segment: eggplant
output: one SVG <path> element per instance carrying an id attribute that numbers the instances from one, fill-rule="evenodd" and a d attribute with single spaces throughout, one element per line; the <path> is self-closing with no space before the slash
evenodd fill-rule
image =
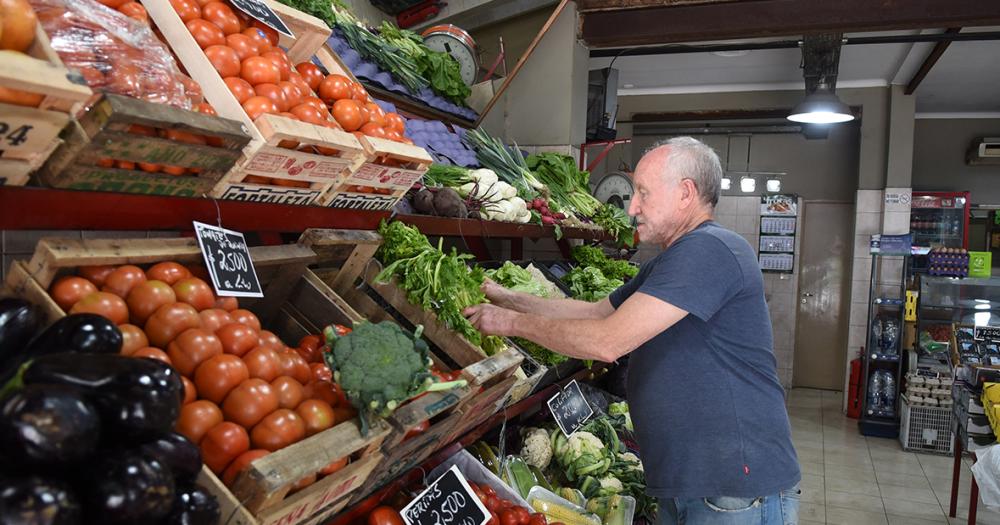
<path id="1" fill-rule="evenodd" d="M 82 511 L 78 498 L 69 485 L 61 481 L 34 475 L 24 477 L 12 477 L 0 479 L 0 522 L 4 525 L 75 525 L 81 523 Z"/>
<path id="2" fill-rule="evenodd" d="M 15 298 L 0 299 L 0 383 L 4 383 L 16 372 L 31 338 L 35 336 L 42 324 L 43 318 L 40 310 L 30 302 Z"/>
<path id="3" fill-rule="evenodd" d="M 144 453 L 158 460 L 168 466 L 178 481 L 189 482 L 194 482 L 202 467 L 201 451 L 195 444 L 182 435 L 175 432 L 171 432 L 151 442 L 145 444 L 139 449 Z"/>
<path id="4" fill-rule="evenodd" d="M 136 359 L 117 354 L 95 354 L 84 356 L 76 353 L 49 354 L 35 359 L 23 374 L 23 384 L 61 384 L 81 389 L 96 407 L 100 415 L 105 439 L 132 445 L 150 441 L 172 431 L 180 410 L 184 388 L 179 373 L 166 363 L 151 359 Z"/>
<path id="5" fill-rule="evenodd" d="M 5 399 L 0 407 L 0 453 L 9 463 L 25 467 L 52 467 L 88 459 L 98 449 L 101 433 L 101 422 L 97 409 L 86 399 L 85 394 L 77 389 L 65 386 L 36 384 L 25 387 Z"/>
<path id="6" fill-rule="evenodd" d="M 175 490 L 174 480 L 169 468 L 155 459 L 136 450 L 109 453 L 90 464 L 87 479 L 80 482 L 78 489 L 88 522 L 124 524 L 155 523 L 169 513 L 173 505 Z"/>
<path id="7" fill-rule="evenodd" d="M 221 510 L 217 500 L 214 496 L 198 485 L 189 484 L 177 487 L 174 502 L 170 512 L 160 523 L 160 525 L 217 525 L 221 516 Z"/>
<path id="8" fill-rule="evenodd" d="M 123 342 L 123 336 L 117 326 L 110 320 L 100 315 L 88 313 L 81 313 L 68 315 L 58 320 L 31 341 L 28 347 L 28 356 L 33 358 L 41 355 L 66 352 L 97 353 L 115 354 L 120 353 Z"/>

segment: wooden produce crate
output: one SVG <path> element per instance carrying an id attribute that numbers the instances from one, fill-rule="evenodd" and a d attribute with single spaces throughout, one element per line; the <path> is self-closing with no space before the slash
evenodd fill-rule
<path id="1" fill-rule="evenodd" d="M 240 158 L 242 149 L 251 140 L 241 123 L 235 121 L 115 94 L 106 94 L 84 115 L 67 126 L 62 136 L 63 142 L 38 173 L 41 184 L 59 188 L 161 195 L 198 196 L 209 193 Z M 162 172 L 152 173 L 141 170 L 98 166 L 100 159 L 112 159 L 198 169 L 201 173 L 176 176 Z M 159 137 L 130 133 L 130 128 L 137 125 L 168 131 L 178 131 L 206 137 L 211 145 L 191 144 Z"/>
<path id="2" fill-rule="evenodd" d="M 344 63 L 336 52 L 331 49 L 328 45 L 325 44 L 316 50 L 315 56 L 315 60 L 319 62 L 322 67 L 326 70 L 328 74 L 338 74 L 346 77 L 355 82 L 360 82 L 357 78 Z"/>
<path id="3" fill-rule="evenodd" d="M 218 497 L 229 523 L 255 525 L 316 523 L 345 507 L 351 495 L 362 486 L 382 460 L 381 444 L 393 430 L 387 422 L 378 422 L 372 425 L 367 436 L 361 436 L 359 420 L 352 419 L 257 460 L 234 482 L 230 490 L 204 467 L 200 479 L 207 489 Z M 297 245 L 250 247 L 250 253 L 265 293 L 265 299 L 241 300 L 241 306 L 253 310 L 265 327 L 272 328 L 287 341 L 331 323 L 350 324 L 362 318 L 307 268 L 317 258 L 308 247 Z M 7 285 L 13 294 L 31 300 L 42 307 L 51 321 L 66 315 L 45 291 L 58 276 L 71 273 L 80 265 L 127 264 L 145 265 L 167 260 L 188 263 L 202 261 L 202 256 L 196 239 L 174 238 L 170 239 L 107 240 L 76 240 L 44 239 L 40 241 L 31 260 L 27 262 L 14 262 L 8 274 Z M 292 485 L 345 455 L 355 458 L 348 466 L 294 494 L 288 495 Z"/>
<path id="4" fill-rule="evenodd" d="M 285 49 L 288 56 L 293 64 L 309 61 L 313 54 L 324 45 L 332 33 L 332 29 L 322 20 L 300 11 L 274 0 L 267 0 L 267 3 L 271 8 L 282 20 L 295 36 L 289 37 L 279 33 L 279 45 Z"/>
<path id="5" fill-rule="evenodd" d="M 28 175 L 42 164 L 59 144 L 59 134 L 93 94 L 78 72 L 67 69 L 52 48 L 46 34 L 40 24 L 36 24 L 34 41 L 27 53 L 4 50 L 0 51 L 0 87 L 19 90 L 43 97 L 37 107 L 0 103 L 0 185 L 24 185 L 28 180 Z"/>
<path id="6" fill-rule="evenodd" d="M 425 150 L 417 146 L 373 137 L 361 136 L 359 138 L 370 160 L 362 165 L 339 184 L 334 186 L 323 199 L 321 203 L 332 207 L 371 210 L 390 210 L 423 175 L 434 161 Z"/>
<path id="7" fill-rule="evenodd" d="M 141 0 L 150 17 L 189 75 L 201 85 L 205 97 L 220 116 L 237 120 L 245 125 L 251 137 L 250 143 L 244 148 L 242 157 L 227 176 L 220 181 L 211 194 L 215 197 L 236 200 L 304 205 L 317 203 L 332 187 L 367 160 L 365 150 L 354 135 L 339 130 L 297 121 L 274 115 L 263 115 L 253 121 L 245 112 L 169 3 L 156 0 Z M 318 20 L 293 9 L 286 9 L 282 12 L 283 20 L 291 27 L 315 27 Z M 325 155 L 281 147 L 283 143 L 298 148 L 310 146 L 333 154 Z M 295 52 L 310 56 L 316 51 L 300 45 Z M 311 37 L 303 42 L 318 46 Z"/>

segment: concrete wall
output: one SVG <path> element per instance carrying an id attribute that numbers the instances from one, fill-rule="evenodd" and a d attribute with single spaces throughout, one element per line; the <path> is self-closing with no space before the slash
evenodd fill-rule
<path id="1" fill-rule="evenodd" d="M 348 8 L 358 19 L 363 21 L 370 26 L 378 27 L 384 19 L 395 23 L 395 17 L 389 15 L 373 6 L 368 0 L 343 0 L 343 2 Z"/>
<path id="2" fill-rule="evenodd" d="M 970 191 L 972 204 L 1000 204 L 1000 165 L 986 166 L 970 166 L 965 163 L 966 150 L 975 137 L 1000 136 L 1000 119 L 918 119 L 915 125 L 913 151 L 913 190 Z"/>

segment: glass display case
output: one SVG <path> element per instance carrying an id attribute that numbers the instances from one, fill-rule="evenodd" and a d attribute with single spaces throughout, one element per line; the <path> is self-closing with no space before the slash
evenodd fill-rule
<path id="1" fill-rule="evenodd" d="M 977 367 L 1000 367 L 1000 277 L 984 279 L 941 277 L 923 275 L 920 279 L 920 290 L 918 308 L 918 333 L 932 335 L 937 327 L 950 326 L 952 333 L 947 345 L 947 353 L 952 365 L 959 370 L 959 378 L 975 385 L 986 371 L 978 371 Z M 933 351 L 942 337 L 934 337 L 936 343 L 924 336 L 920 346 L 925 350 Z"/>
<path id="2" fill-rule="evenodd" d="M 913 192 L 910 213 L 910 228 L 915 246 L 925 247 L 968 248 L 968 238 L 970 205 L 968 192 Z"/>

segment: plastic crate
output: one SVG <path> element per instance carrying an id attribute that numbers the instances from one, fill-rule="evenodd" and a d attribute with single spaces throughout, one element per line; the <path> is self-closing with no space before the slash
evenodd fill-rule
<path id="1" fill-rule="evenodd" d="M 952 429 L 953 429 L 951 408 L 916 406 L 910 406 L 908 402 L 902 401 L 902 414 L 899 438 L 903 449 L 908 451 L 923 452 L 945 455 L 951 455 L 953 451 Z"/>

